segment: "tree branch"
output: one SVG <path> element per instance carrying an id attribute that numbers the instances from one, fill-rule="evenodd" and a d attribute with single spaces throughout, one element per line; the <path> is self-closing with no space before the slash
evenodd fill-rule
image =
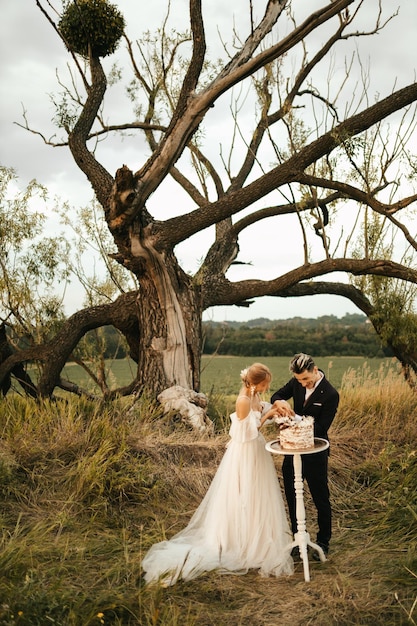
<path id="1" fill-rule="evenodd" d="M 98 200 L 105 209 L 107 208 L 113 183 L 113 178 L 88 149 L 86 144 L 92 127 L 96 118 L 99 108 L 102 103 L 107 84 L 106 78 L 99 59 L 90 55 L 90 64 L 92 80 L 92 84 L 89 89 L 87 99 L 76 123 L 72 131 L 69 135 L 68 142 L 71 152 L 75 161 L 79 167 L 85 174 L 92 185 Z"/>
<path id="2" fill-rule="evenodd" d="M 361 290 L 350 284 L 335 282 L 311 282 L 305 283 L 300 283 L 290 288 L 273 293 L 268 295 L 285 298 L 290 297 L 298 297 L 318 295 L 335 295 L 344 297 L 348 299 L 360 309 L 368 317 L 372 315 L 374 308 L 369 300 Z"/>
<path id="3" fill-rule="evenodd" d="M 43 364 L 42 374 L 38 382 L 38 388 L 40 395 L 45 396 L 51 395 L 55 386 L 59 384 L 60 374 L 64 366 L 81 338 L 90 330 L 106 325 L 112 325 L 122 330 L 126 337 L 129 338 L 129 328 L 138 323 L 137 316 L 137 292 L 130 292 L 120 296 L 113 303 L 87 308 L 77 312 L 68 318 L 62 325 L 59 331 L 49 343 L 35 346 L 15 353 L 7 358 L 0 365 L 0 386 L 9 372 L 18 364 L 30 361 L 35 361 Z"/>
<path id="4" fill-rule="evenodd" d="M 138 182 L 138 198 L 134 205 L 129 219 L 133 219 L 135 214 L 140 211 L 149 196 L 159 185 L 171 167 L 176 161 L 200 124 L 207 111 L 223 93 L 255 72 L 259 69 L 285 53 L 318 27 L 339 13 L 355 0 L 337 0 L 314 13 L 298 28 L 278 44 L 269 48 L 254 58 L 249 58 L 259 44 L 276 22 L 288 0 L 269 0 L 265 15 L 259 26 L 248 39 L 240 52 L 200 94 L 190 94 L 187 101 L 187 107 L 182 116 L 177 115 L 178 107 L 167 133 L 157 150 L 143 167 L 135 173 L 135 177 Z M 200 0 L 194 0 L 198 4 Z"/>
<path id="5" fill-rule="evenodd" d="M 406 227 L 400 222 L 394 218 L 393 214 L 409 206 L 413 203 L 417 201 L 417 194 L 409 196 L 391 204 L 387 204 L 379 201 L 374 195 L 377 191 L 369 193 L 365 192 L 360 189 L 348 184 L 337 181 L 332 181 L 325 179 L 308 175 L 303 173 L 298 179 L 299 182 L 324 188 L 335 189 L 340 192 L 340 197 L 350 198 L 364 205 L 368 206 L 378 213 L 384 216 L 400 230 L 402 231 L 406 240 L 414 250 L 417 250 L 417 242 Z M 327 203 L 329 201 L 323 200 Z"/>
<path id="6" fill-rule="evenodd" d="M 213 277 L 213 281 L 207 280 L 202 289 L 203 303 L 204 310 L 211 306 L 236 304 L 240 301 L 267 295 L 275 295 L 279 292 L 294 287 L 297 283 L 335 272 L 345 272 L 355 275 L 369 275 L 382 276 L 405 280 L 412 283 L 417 284 L 417 271 L 386 259 L 363 259 L 339 258 L 337 259 L 328 259 L 312 264 L 303 265 L 276 278 L 268 281 L 256 280 L 250 280 L 235 282 L 231 282 L 224 278 L 217 276 Z"/>
<path id="7" fill-rule="evenodd" d="M 233 191 L 216 201 L 189 213 L 167 220 L 160 225 L 160 234 L 164 240 L 170 240 L 173 246 L 188 238 L 197 232 L 237 213 L 281 186 L 301 179 L 304 171 L 308 166 L 325 156 L 349 138 L 353 137 L 363 132 L 379 121 L 387 117 L 398 110 L 411 104 L 417 99 L 417 82 L 396 92 L 360 113 L 351 117 L 300 150 L 284 163 L 279 165 L 242 189 Z"/>

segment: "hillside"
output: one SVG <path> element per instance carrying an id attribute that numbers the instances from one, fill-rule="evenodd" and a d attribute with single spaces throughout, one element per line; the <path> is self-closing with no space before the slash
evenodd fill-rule
<path id="1" fill-rule="evenodd" d="M 260 318 L 246 322 L 203 322 L 204 343 L 204 354 L 258 356 L 289 356 L 301 350 L 317 357 L 330 355 L 339 356 L 362 356 L 369 358 L 391 356 L 390 352 L 384 349 L 376 332 L 366 316 L 358 314 L 348 314 L 340 318 L 331 315 L 314 318 L 295 317 L 283 320 L 271 320 Z"/>
<path id="2" fill-rule="evenodd" d="M 265 318 L 258 318 L 245 322 L 228 321 L 224 322 L 205 321 L 202 325 L 203 333 L 203 354 L 255 356 L 290 356 L 302 346 L 303 351 L 308 352 L 316 356 L 362 356 L 368 358 L 392 356 L 390 352 L 384 349 L 379 338 L 367 317 L 361 314 L 347 314 L 342 317 L 326 315 L 315 318 L 301 317 L 273 320 Z M 99 349 L 105 346 L 104 358 L 125 359 L 129 352 L 125 339 L 112 325 L 101 328 L 102 342 Z M 89 331 L 81 342 L 80 355 L 84 351 L 88 354 L 97 347 L 97 331 Z"/>

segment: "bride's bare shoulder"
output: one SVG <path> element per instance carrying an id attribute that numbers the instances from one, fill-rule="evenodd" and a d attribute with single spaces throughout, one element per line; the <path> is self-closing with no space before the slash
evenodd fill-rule
<path id="1" fill-rule="evenodd" d="M 245 395 L 239 395 L 236 401 L 236 414 L 239 420 L 243 420 L 248 416 L 250 412 L 251 406 L 250 398 Z"/>

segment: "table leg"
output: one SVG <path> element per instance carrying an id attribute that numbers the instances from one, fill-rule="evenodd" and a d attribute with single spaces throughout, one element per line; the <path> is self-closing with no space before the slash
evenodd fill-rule
<path id="1" fill-rule="evenodd" d="M 301 558 L 303 562 L 304 574 L 305 581 L 310 581 L 309 565 L 308 560 L 308 551 L 307 549 L 309 545 L 314 549 L 318 551 L 321 561 L 325 561 L 326 557 L 321 547 L 311 541 L 309 533 L 306 530 L 306 519 L 304 501 L 304 497 L 301 454 L 293 454 L 294 476 L 294 483 L 296 499 L 296 508 L 297 532 L 294 536 L 294 540 L 292 547 L 298 546 Z"/>

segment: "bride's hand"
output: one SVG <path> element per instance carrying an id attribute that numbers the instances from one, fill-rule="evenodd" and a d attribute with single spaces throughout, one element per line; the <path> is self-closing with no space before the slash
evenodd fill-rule
<path id="1" fill-rule="evenodd" d="M 272 423 L 278 415 L 276 408 L 273 406 L 264 414 L 263 414 L 261 419 L 260 426 L 261 427 L 267 422 Z"/>

